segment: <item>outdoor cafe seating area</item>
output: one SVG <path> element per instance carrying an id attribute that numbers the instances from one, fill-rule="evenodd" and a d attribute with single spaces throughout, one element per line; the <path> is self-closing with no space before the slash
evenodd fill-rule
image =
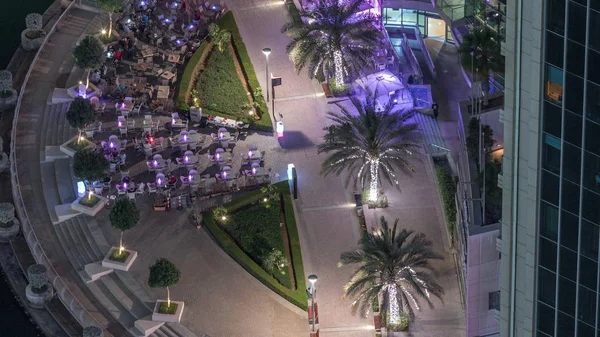
<path id="1" fill-rule="evenodd" d="M 204 119 L 202 123 L 191 124 L 185 117 L 173 112 L 170 116 L 146 114 L 123 114 L 121 102 L 106 108 L 105 112 L 98 122 L 86 128 L 86 137 L 97 145 L 95 150 L 102 153 L 110 163 L 110 174 L 102 181 L 95 182 L 93 186 L 96 193 L 113 199 L 122 196 L 134 200 L 144 195 L 158 193 L 171 194 L 172 196 L 193 194 L 201 197 L 255 187 L 272 182 L 271 170 L 265 167 L 266 151 L 246 141 L 246 133 L 240 124 L 234 123 L 232 128 L 220 127 Z"/>

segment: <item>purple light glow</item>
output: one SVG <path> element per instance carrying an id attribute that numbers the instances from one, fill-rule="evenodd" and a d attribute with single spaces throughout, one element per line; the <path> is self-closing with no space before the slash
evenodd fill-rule
<path id="1" fill-rule="evenodd" d="M 188 27 L 189 30 L 192 30 L 194 27 L 193 23 L 192 25 L 191 23 Z"/>
<path id="2" fill-rule="evenodd" d="M 110 142 L 109 145 L 110 148 L 113 148 L 114 146 L 113 142 Z"/>
<path id="3" fill-rule="evenodd" d="M 155 160 L 153 161 L 153 165 L 156 167 L 158 164 L 159 163 Z"/>
<path id="4" fill-rule="evenodd" d="M 157 180 L 157 185 L 160 186 L 161 186 L 162 182 L 162 181 L 159 177 Z"/>
<path id="5" fill-rule="evenodd" d="M 192 175 L 189 175 L 188 178 L 188 182 L 192 182 L 192 178 L 193 179 Z"/>
<path id="6" fill-rule="evenodd" d="M 252 168 L 252 174 L 255 175 L 256 173 L 256 168 Z"/>
<path id="7" fill-rule="evenodd" d="M 217 160 L 220 159 L 220 154 L 218 153 L 216 153 L 216 158 Z"/>
<path id="8" fill-rule="evenodd" d="M 252 157 L 252 151 L 248 151 L 248 157 Z"/>
<path id="9" fill-rule="evenodd" d="M 126 191 L 127 187 L 127 183 L 124 183 L 123 185 L 123 189 L 125 189 Z"/>
<path id="10" fill-rule="evenodd" d="M 223 134 L 221 131 L 219 134 L 219 139 L 222 139 L 223 138 Z"/>
<path id="11" fill-rule="evenodd" d="M 189 157 L 187 156 L 184 157 L 184 162 L 188 163 L 187 162 L 189 161 Z"/>
<path id="12" fill-rule="evenodd" d="M 121 127 L 122 126 L 122 122 L 120 121 L 118 121 L 118 126 Z"/>

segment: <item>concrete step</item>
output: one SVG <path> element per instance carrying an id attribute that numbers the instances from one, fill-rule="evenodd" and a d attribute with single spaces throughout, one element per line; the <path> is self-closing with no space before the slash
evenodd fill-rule
<path id="1" fill-rule="evenodd" d="M 40 163 L 41 169 L 41 174 L 44 197 L 49 214 L 51 219 L 53 223 L 58 222 L 59 220 L 55 211 L 55 206 L 60 205 L 60 197 L 57 184 L 56 185 L 55 167 L 54 163 L 50 162 L 51 163 Z"/>
<path id="2" fill-rule="evenodd" d="M 44 150 L 42 152 L 41 150 L 40 158 L 41 162 L 52 162 L 58 159 L 68 159 L 69 157 L 68 155 L 61 151 L 59 146 L 45 146 Z"/>
<path id="3" fill-rule="evenodd" d="M 105 256 L 107 252 L 108 252 L 112 245 L 109 245 L 106 239 L 97 222 L 93 217 L 85 215 L 79 220 L 84 220 L 86 224 L 85 228 L 86 227 L 89 232 L 101 255 L 101 256 Z"/>
<path id="4" fill-rule="evenodd" d="M 62 228 L 63 234 L 67 239 L 68 242 L 70 237 L 69 245 L 63 247 L 64 251 L 70 250 L 80 268 L 78 271 L 83 269 L 85 265 L 94 262 L 88 255 L 84 247 L 82 246 L 81 241 L 76 233 L 75 234 L 69 225 L 72 221 L 72 218 L 66 221 L 56 225 Z"/>
<path id="5" fill-rule="evenodd" d="M 69 260 L 73 266 L 75 270 L 79 272 L 84 269 L 84 265 L 82 265 L 77 257 L 75 252 L 71 248 L 74 244 L 70 235 L 65 234 L 63 223 L 54 225 L 55 231 L 59 239 L 59 241 Z"/>
<path id="6" fill-rule="evenodd" d="M 180 323 L 166 323 L 160 330 L 164 331 L 168 331 L 174 335 L 172 336 L 181 337 L 198 337 L 197 335 L 193 333 Z"/>
<path id="7" fill-rule="evenodd" d="M 53 224 L 57 224 L 65 221 L 77 216 L 81 214 L 80 212 L 73 209 L 72 210 L 72 205 L 70 203 L 66 204 L 56 205 L 54 211 L 58 220 L 54 221 L 53 220 Z"/>
<path id="8" fill-rule="evenodd" d="M 74 179 L 72 168 L 72 161 L 71 157 L 66 159 L 58 159 L 54 161 L 56 167 L 55 168 L 56 178 L 61 204 L 71 203 L 77 198 L 75 177 Z"/>
<path id="9" fill-rule="evenodd" d="M 151 315 L 141 320 L 137 320 L 134 324 L 135 327 L 138 332 L 141 333 L 141 336 L 147 336 L 151 334 L 165 324 L 163 323 L 165 322 L 156 322 L 151 320 Z"/>
<path id="10" fill-rule="evenodd" d="M 112 294 L 119 302 L 131 315 L 137 319 L 142 319 L 152 314 L 152 311 L 143 303 L 136 298 L 132 293 L 127 290 L 125 285 L 114 275 L 109 275 L 106 277 L 101 278 L 101 282 L 105 285 Z"/>
<path id="11" fill-rule="evenodd" d="M 134 279 L 132 275 L 128 272 L 120 270 L 115 270 L 115 274 L 120 280 L 127 288 L 138 300 L 146 305 L 149 309 L 153 309 L 155 301 L 140 285 L 137 280 Z"/>
<path id="12" fill-rule="evenodd" d="M 441 131 L 437 122 L 433 117 L 419 113 L 415 113 L 415 119 L 419 126 L 419 129 L 423 132 L 424 140 L 428 153 L 433 154 L 437 154 L 443 153 L 447 152 L 441 148 L 446 148 L 446 147 Z M 434 144 L 440 147 L 433 146 L 430 144 Z"/>
<path id="13" fill-rule="evenodd" d="M 81 226 L 78 221 L 74 219 L 69 219 L 71 220 L 65 221 L 66 225 L 73 237 L 77 241 L 76 245 L 79 250 L 84 261 L 84 265 L 87 264 L 97 262 L 99 259 L 95 254 L 90 246 L 81 230 Z"/>
<path id="14" fill-rule="evenodd" d="M 83 215 L 76 218 L 80 225 L 80 228 L 89 244 L 96 257 L 100 260 L 104 258 L 108 250 L 106 249 L 101 249 L 96 242 L 93 234 L 91 233 L 88 222 L 88 219 L 94 219 L 85 215 Z"/>
<path id="15" fill-rule="evenodd" d="M 89 283 L 87 285 L 89 289 L 96 298 L 102 305 L 124 328 L 129 329 L 133 327 L 136 320 L 119 302 L 111 293 L 102 282 L 95 281 L 97 282 Z"/>

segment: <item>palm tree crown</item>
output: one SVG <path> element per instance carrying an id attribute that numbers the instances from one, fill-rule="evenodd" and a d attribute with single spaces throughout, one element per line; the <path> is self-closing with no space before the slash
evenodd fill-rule
<path id="1" fill-rule="evenodd" d="M 289 34 L 292 40 L 287 47 L 287 52 L 294 63 L 298 73 L 307 66 L 309 77 L 313 78 L 322 71 L 328 80 L 334 73 L 336 82 L 343 85 L 345 76 L 358 73 L 362 67 L 374 65 L 374 53 L 380 47 L 382 35 L 376 26 L 377 18 L 372 15 L 356 15 L 363 0 L 340 1 L 336 0 L 320 0 L 316 8 L 309 11 L 301 10 L 300 14 L 307 22 L 301 20 L 289 22 L 282 27 L 282 32 Z"/>
<path id="2" fill-rule="evenodd" d="M 350 100 L 359 114 L 353 114 L 344 107 L 338 105 L 341 109 L 340 113 L 329 112 L 328 115 L 333 124 L 325 128 L 327 132 L 324 137 L 324 142 L 318 146 L 318 153 L 332 152 L 322 165 L 322 174 L 327 175 L 331 173 L 338 175 L 347 169 L 349 173 L 346 184 L 352 179 L 364 187 L 367 180 L 370 181 L 370 190 L 369 201 L 377 201 L 377 192 L 379 181 L 379 170 L 389 183 L 399 186 L 394 171 L 398 169 L 408 174 L 415 170 L 410 161 L 415 155 L 421 135 L 417 128 L 417 124 L 411 121 L 414 111 L 394 111 L 394 105 L 387 103 L 380 112 L 376 106 L 376 101 L 372 93 L 368 93 L 364 102 L 355 96 Z"/>
<path id="3" fill-rule="evenodd" d="M 475 29 L 465 36 L 459 48 L 459 52 L 465 61 L 470 61 L 470 58 L 473 57 L 473 65 L 482 74 L 487 75 L 491 71 L 501 71 L 503 64 L 503 58 L 500 51 L 500 42 L 495 31 L 486 27 L 485 27 Z"/>
<path id="4" fill-rule="evenodd" d="M 390 229 L 385 218 L 381 216 L 381 228 L 364 234 L 359 243 L 359 249 L 352 252 L 346 252 L 342 254 L 339 266 L 354 264 L 360 265 L 345 288 L 345 296 L 353 298 L 353 311 L 359 310 L 362 315 L 366 315 L 375 301 L 379 300 L 382 317 L 389 315 L 391 324 L 397 324 L 402 314 L 414 318 L 415 310 L 420 310 L 420 300 L 424 300 L 433 309 L 431 295 L 441 300 L 444 291 L 441 286 L 435 281 L 430 260 L 443 258 L 432 250 L 432 242 L 428 240 L 424 234 L 411 231 L 397 229 L 398 219 Z"/>

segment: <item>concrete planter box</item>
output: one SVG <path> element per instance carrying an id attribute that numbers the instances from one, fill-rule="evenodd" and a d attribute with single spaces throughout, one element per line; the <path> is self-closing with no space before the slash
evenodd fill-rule
<path id="1" fill-rule="evenodd" d="M 153 311 L 152 318 L 153 321 L 163 322 L 180 323 L 184 308 L 184 301 L 171 301 L 171 305 L 177 304 L 177 308 L 175 314 L 165 314 L 157 313 L 161 302 L 167 302 L 167 300 L 157 300 Z"/>
<path id="2" fill-rule="evenodd" d="M 0 227 L 0 242 L 2 242 L 6 243 L 17 236 L 20 230 L 20 226 L 18 225 L 20 224 L 19 220 L 15 218 L 13 220 L 11 225 L 7 227 Z"/>
<path id="3" fill-rule="evenodd" d="M 61 145 L 60 146 L 60 151 L 64 153 L 71 157 L 74 157 L 76 150 L 70 147 L 69 144 L 78 141 L 78 136 L 75 136 L 69 140 Z M 91 149 L 95 147 L 96 145 L 92 142 L 88 140 L 84 138 L 78 142 L 85 143 L 85 146 L 81 149 Z"/>
<path id="4" fill-rule="evenodd" d="M 53 295 L 53 288 L 48 283 L 46 291 L 42 293 L 37 293 L 33 291 L 31 283 L 26 288 L 26 297 L 28 301 L 30 306 L 36 308 L 41 309 L 45 308 L 45 305 L 52 299 Z"/>
<path id="5" fill-rule="evenodd" d="M 40 48 L 44 40 L 45 40 L 46 34 L 44 30 L 30 29 L 26 29 L 22 31 L 21 36 L 21 46 L 27 51 L 32 51 L 36 50 Z M 32 39 L 28 37 L 27 38 L 27 34 L 31 32 L 32 33 L 39 32 L 40 36 L 36 38 Z"/>
<path id="6" fill-rule="evenodd" d="M 128 270 L 136 259 L 137 257 L 137 252 L 129 249 L 124 249 L 124 251 L 130 254 L 124 262 L 115 261 L 110 259 L 110 257 L 114 251 L 118 251 L 119 248 L 113 246 L 106 255 L 102 261 L 102 266 L 107 268 L 111 268 L 119 270 L 128 271 Z"/>
<path id="7" fill-rule="evenodd" d="M 84 89 L 86 83 L 78 84 L 77 84 L 67 89 L 67 94 L 71 97 L 73 98 L 78 97 L 82 97 L 86 99 L 89 99 L 93 97 L 100 97 L 102 93 L 100 89 L 92 83 L 90 82 L 85 90 L 85 93 L 80 93 L 79 89 L 82 84 Z"/>
<path id="8" fill-rule="evenodd" d="M 71 205 L 71 209 L 91 216 L 95 216 L 99 211 L 103 209 L 106 204 L 107 200 L 106 198 L 99 195 L 93 195 L 99 199 L 99 200 L 94 206 L 90 207 L 80 204 L 80 200 L 83 198 L 87 198 L 88 196 L 87 195 L 80 197 L 77 198 Z"/>
<path id="9" fill-rule="evenodd" d="M 0 97 L 0 110 L 4 111 L 13 109 L 16 103 L 18 98 L 18 94 L 16 90 L 11 88 L 10 91 L 11 91 L 11 95 L 7 97 Z"/>

